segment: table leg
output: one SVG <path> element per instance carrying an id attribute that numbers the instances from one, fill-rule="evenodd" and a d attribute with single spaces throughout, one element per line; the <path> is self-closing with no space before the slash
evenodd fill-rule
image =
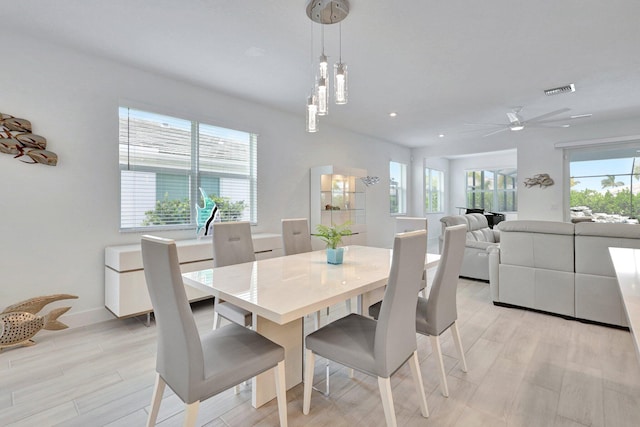
<path id="1" fill-rule="evenodd" d="M 302 382 L 303 362 L 303 319 L 298 319 L 283 325 L 278 324 L 255 314 L 253 316 L 253 329 L 257 332 L 285 348 L 285 365 L 286 389 L 288 390 Z M 256 409 L 276 397 L 275 388 L 275 381 L 272 369 L 255 377 L 252 382 L 252 404 Z"/>

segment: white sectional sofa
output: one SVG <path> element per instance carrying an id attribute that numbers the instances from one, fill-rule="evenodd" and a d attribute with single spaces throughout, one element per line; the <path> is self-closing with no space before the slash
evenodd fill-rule
<path id="1" fill-rule="evenodd" d="M 487 281 L 489 280 L 489 266 L 488 262 L 489 248 L 499 245 L 500 239 L 500 234 L 497 230 L 489 228 L 487 219 L 483 214 L 475 213 L 461 215 L 447 216 L 440 218 L 443 231 L 440 238 L 440 253 L 442 250 L 442 237 L 444 234 L 444 228 L 465 223 L 467 227 L 465 251 L 460 276 Z"/>
<path id="2" fill-rule="evenodd" d="M 583 222 L 575 224 L 559 222 L 518 220 L 503 222 L 498 225 L 500 232 L 500 247 L 490 249 L 489 259 L 491 292 L 494 303 L 524 307 L 590 321 L 624 327 L 628 326 L 613 266 L 608 251 L 609 247 L 640 248 L 640 226 L 631 224 L 610 224 Z"/>

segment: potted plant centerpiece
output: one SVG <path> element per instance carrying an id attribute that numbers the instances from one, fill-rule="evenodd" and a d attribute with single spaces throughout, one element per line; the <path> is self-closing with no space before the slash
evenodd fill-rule
<path id="1" fill-rule="evenodd" d="M 325 242 L 327 246 L 327 262 L 331 264 L 342 264 L 344 248 L 337 246 L 342 243 L 342 237 L 351 235 L 353 231 L 349 230 L 350 220 L 340 225 L 327 226 L 322 224 L 318 224 L 316 236 Z"/>

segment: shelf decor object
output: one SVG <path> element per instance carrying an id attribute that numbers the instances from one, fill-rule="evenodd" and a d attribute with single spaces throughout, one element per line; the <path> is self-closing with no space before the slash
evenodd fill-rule
<path id="1" fill-rule="evenodd" d="M 327 247 L 326 251 L 328 263 L 337 265 L 343 263 L 343 259 L 344 247 L 338 247 L 342 242 L 342 238 L 346 236 L 350 236 L 352 233 L 349 228 L 350 222 L 345 222 L 344 224 L 327 226 L 322 224 L 316 225 L 317 232 L 315 235 L 325 242 Z"/>
<path id="2" fill-rule="evenodd" d="M 318 225 L 331 226 L 348 222 L 352 234 L 343 238 L 343 244 L 348 245 L 366 245 L 366 187 L 361 178 L 367 176 L 367 171 L 363 169 L 328 165 L 313 167 L 310 171 L 310 207 L 309 222 L 311 230 L 316 230 Z M 324 247 L 318 237 L 314 236 L 311 243 L 315 251 Z"/>
<path id="3" fill-rule="evenodd" d="M 37 344 L 31 338 L 37 334 L 41 329 L 52 330 L 57 330 L 66 329 L 68 326 L 56 319 L 72 307 L 62 307 L 54 309 L 44 316 L 35 315 L 48 304 L 57 301 L 67 299 L 77 299 L 78 297 L 74 295 L 64 294 L 55 294 L 57 295 L 43 296 L 29 299 L 12 305 L 6 308 L 0 315 L 0 352 L 6 348 L 25 346 L 31 346 Z"/>

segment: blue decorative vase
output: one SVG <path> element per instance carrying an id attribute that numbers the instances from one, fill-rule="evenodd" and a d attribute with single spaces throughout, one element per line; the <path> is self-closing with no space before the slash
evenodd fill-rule
<path id="1" fill-rule="evenodd" d="M 335 249 L 329 248 L 326 249 L 327 258 L 327 262 L 330 264 L 338 265 L 343 263 L 343 258 L 344 248 L 340 247 Z"/>

